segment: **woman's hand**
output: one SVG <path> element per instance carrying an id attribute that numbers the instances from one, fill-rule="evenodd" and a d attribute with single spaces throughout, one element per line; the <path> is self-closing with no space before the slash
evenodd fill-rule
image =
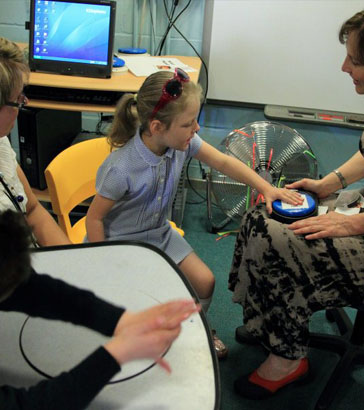
<path id="1" fill-rule="evenodd" d="M 305 239 L 309 240 L 330 237 L 341 237 L 358 235 L 363 233 L 363 214 L 353 215 L 345 215 L 333 211 L 326 214 L 301 220 L 293 223 L 287 226 L 290 229 L 297 235 L 304 235 Z"/>
<path id="2" fill-rule="evenodd" d="M 190 300 L 180 300 L 158 305 L 138 313 L 126 312 L 122 315 L 118 322 L 114 332 L 114 338 L 109 341 L 105 346 L 106 350 L 121 364 L 133 360 L 143 358 L 150 358 L 154 360 L 163 368 L 170 373 L 171 370 L 169 364 L 161 357 L 166 350 L 179 334 L 181 329 L 181 323 L 193 314 L 201 310 L 201 306 L 196 304 L 192 299 Z"/>
<path id="3" fill-rule="evenodd" d="M 264 198 L 266 205 L 267 212 L 271 215 L 272 209 L 272 202 L 277 199 L 279 199 L 287 203 L 294 205 L 299 205 L 303 203 L 303 198 L 298 192 L 284 188 L 280 188 L 270 187 L 269 191 L 264 193 Z"/>
<path id="4" fill-rule="evenodd" d="M 197 305 L 193 299 L 189 299 L 185 300 L 179 300 L 157 305 L 145 310 L 138 312 L 134 312 L 126 311 L 120 318 L 114 330 L 114 335 L 118 335 L 121 329 L 128 326 L 137 324 L 160 317 L 164 317 L 164 327 L 170 329 L 176 326 L 179 326 L 182 321 L 187 319 L 192 314 L 200 311 L 201 309 L 200 305 Z"/>
<path id="5" fill-rule="evenodd" d="M 322 185 L 322 180 L 317 180 L 305 178 L 303 179 L 290 184 L 286 184 L 285 187 L 289 189 L 300 189 L 311 192 L 316 193 L 319 199 L 320 198 L 325 198 L 332 192 L 325 192 L 325 191 Z"/>
<path id="6" fill-rule="evenodd" d="M 104 345 L 105 349 L 112 355 L 117 362 L 121 365 L 127 362 L 139 359 L 146 359 L 148 358 L 153 360 L 169 373 L 172 371 L 167 361 L 162 358 L 163 354 L 180 333 L 181 326 L 176 326 L 172 329 L 165 330 L 165 321 L 163 317 L 158 317 L 153 319 L 149 319 L 129 326 L 121 327 L 117 335 Z"/>

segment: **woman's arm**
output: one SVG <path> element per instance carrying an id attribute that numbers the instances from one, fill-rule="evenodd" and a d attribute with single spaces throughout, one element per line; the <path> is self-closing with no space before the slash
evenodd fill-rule
<path id="1" fill-rule="evenodd" d="M 256 189 L 264 195 L 268 212 L 270 213 L 272 209 L 270 204 L 276 199 L 281 199 L 288 203 L 297 205 L 297 204 L 302 203 L 302 198 L 297 192 L 284 189 L 279 189 L 274 187 L 241 161 L 235 158 L 222 153 L 206 142 L 202 142 L 201 148 L 195 156 L 195 158 L 235 180 L 248 185 Z"/>
<path id="2" fill-rule="evenodd" d="M 298 235 L 304 235 L 306 239 L 310 240 L 328 237 L 339 237 L 360 235 L 364 235 L 364 214 L 350 215 L 345 215 L 334 212 L 330 212 L 327 214 L 302 220 L 292 223 L 288 228 L 292 230 Z M 288 185 L 289 188 L 302 188 L 317 193 L 319 198 L 324 198 L 342 188 L 342 182 L 335 173 L 331 172 L 323 178 L 319 180 L 304 179 Z M 361 153 L 358 151 L 346 162 L 338 168 L 348 185 L 364 177 L 364 159 Z"/>
<path id="3" fill-rule="evenodd" d="M 53 246 L 58 245 L 71 244 L 69 239 L 52 217 L 40 203 L 37 199 L 32 190 L 22 169 L 18 165 L 17 170 L 18 176 L 24 188 L 24 191 L 28 199 L 26 210 L 27 213 L 26 218 L 29 225 L 32 229 L 38 243 L 42 246 Z"/>
<path id="4" fill-rule="evenodd" d="M 27 389 L 23 388 L 16 388 L 8 385 L 0 387 L 0 408 L 18 410 L 31 410 L 36 409 L 43 410 L 79 410 L 84 409 L 106 384 L 120 369 L 120 365 L 133 360 L 149 358 L 153 360 L 167 371 L 171 371 L 169 364 L 162 356 L 163 354 L 178 336 L 181 330 L 181 323 L 195 313 L 200 311 L 200 307 L 192 300 L 182 300 L 161 304 L 138 313 L 130 313 L 127 319 L 119 322 L 113 338 L 100 347 L 79 364 L 69 371 L 49 380 L 45 380 Z"/>
<path id="5" fill-rule="evenodd" d="M 28 280 L 24 283 L 18 286 L 12 294 L 4 301 L 0 303 L 0 311 L 13 311 L 22 312 L 34 317 L 41 317 L 49 319 L 60 320 L 87 327 L 105 335 L 111 336 L 115 329 L 121 316 L 124 312 L 124 309 L 107 302 L 95 296 L 93 292 L 70 285 L 59 279 L 53 278 L 45 274 L 38 274 L 33 270 Z"/>
<path id="6" fill-rule="evenodd" d="M 96 242 L 105 240 L 103 220 L 115 203 L 115 201 L 106 198 L 98 194 L 96 194 L 91 204 L 87 213 L 86 219 L 86 223 L 87 235 L 89 242 Z"/>
<path id="7" fill-rule="evenodd" d="M 347 183 L 349 185 L 359 180 L 364 177 L 364 158 L 359 151 L 353 155 L 350 159 L 338 168 L 338 171 L 340 171 Z M 341 187 L 341 183 L 339 179 L 340 189 Z M 337 175 L 333 174 L 338 180 Z"/>
<path id="8" fill-rule="evenodd" d="M 319 198 L 325 198 L 343 187 L 341 181 L 334 172 L 331 172 L 323 178 L 319 180 L 304 179 L 287 185 L 287 188 L 294 188 L 296 189 L 301 188 L 316 193 Z M 364 177 L 364 159 L 361 153 L 358 151 L 346 162 L 337 169 L 342 174 L 348 185 L 357 181 Z"/>
<path id="9" fill-rule="evenodd" d="M 36 385 L 29 388 L 18 388 L 6 385 L 0 387 L 0 408 L 4 409 L 23 410 L 31 410 L 35 409 L 44 410 L 80 410 L 86 408 L 91 401 L 118 371 L 120 371 L 120 366 L 112 355 L 105 348 L 100 347 L 83 361 L 68 372 L 63 373 L 53 379 L 41 381 Z"/>

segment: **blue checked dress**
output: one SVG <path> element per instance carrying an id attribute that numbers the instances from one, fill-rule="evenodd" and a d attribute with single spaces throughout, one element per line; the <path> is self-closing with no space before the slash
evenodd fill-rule
<path id="1" fill-rule="evenodd" d="M 196 155 L 202 145 L 202 140 L 196 133 L 189 146 L 185 152 L 169 148 L 164 155 L 158 156 L 145 146 L 138 132 L 126 145 L 111 153 L 98 170 L 96 184 L 96 190 L 102 196 L 116 202 L 104 219 L 105 240 L 135 240 L 144 242 L 154 245 L 166 253 L 177 264 L 193 251 L 191 247 L 182 236 L 172 229 L 167 219 L 176 193 L 182 169 L 186 160 Z"/>

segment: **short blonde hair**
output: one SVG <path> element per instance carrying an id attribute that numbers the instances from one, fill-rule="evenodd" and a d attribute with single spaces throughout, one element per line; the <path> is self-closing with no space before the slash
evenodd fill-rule
<path id="1" fill-rule="evenodd" d="M 12 98 L 12 94 L 17 87 L 20 88 L 24 81 L 24 77 L 28 77 L 29 73 L 29 68 L 23 53 L 15 43 L 5 38 L 0 37 L 0 106 L 2 106 Z"/>

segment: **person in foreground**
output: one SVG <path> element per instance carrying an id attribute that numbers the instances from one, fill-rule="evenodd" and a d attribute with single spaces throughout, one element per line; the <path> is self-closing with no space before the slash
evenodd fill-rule
<path id="1" fill-rule="evenodd" d="M 200 299 L 203 308 L 206 312 L 211 302 L 215 281 L 213 274 L 182 236 L 170 226 L 167 218 L 171 211 L 181 174 L 185 161 L 192 157 L 203 162 L 238 181 L 252 186 L 264 195 L 267 207 L 270 212 L 272 201 L 279 198 L 292 203 L 300 203 L 301 197 L 295 192 L 285 189 L 278 189 L 272 186 L 242 162 L 219 151 L 204 141 L 196 134 L 200 128 L 197 122 L 197 117 L 200 109 L 201 87 L 190 80 L 188 74 L 177 68 L 175 72 L 158 72 L 151 75 L 144 81 L 137 95 L 125 94 L 118 104 L 108 141 L 114 149 L 98 171 L 96 185 L 97 192 L 88 211 L 86 220 L 87 240 L 91 242 L 109 240 L 138 240 L 153 244 L 163 251 L 175 262 L 190 281 Z M 215 349 L 219 358 L 225 358 L 228 350 L 214 332 Z"/>
<path id="2" fill-rule="evenodd" d="M 16 44 L 0 36 L 0 210 L 13 209 L 23 214 L 31 227 L 34 234 L 35 242 L 42 246 L 70 244 L 69 240 L 51 216 L 35 197 L 25 175 L 16 160 L 16 155 L 7 137 L 12 129 L 19 112 L 28 102 L 23 92 L 24 82 L 28 79 L 29 69 L 22 52 Z"/>
<path id="3" fill-rule="evenodd" d="M 236 336 L 239 341 L 250 343 L 259 342 L 269 350 L 268 358 L 252 373 L 239 377 L 235 382 L 235 390 L 244 397 L 256 399 L 269 397 L 285 386 L 301 381 L 309 376 L 309 363 L 307 358 L 310 316 L 316 311 L 331 307 L 362 306 L 364 299 L 364 213 L 349 216 L 333 212 L 295 222 L 290 225 L 285 225 L 270 218 L 262 206 L 250 210 L 244 215 L 240 232 L 237 238 L 232 266 L 229 279 L 229 287 L 234 293 L 233 300 L 244 307 L 244 325 L 236 329 Z M 290 188 L 302 189 L 316 193 L 323 203 L 330 205 L 329 195 L 364 177 L 364 152 L 362 148 L 338 169 L 318 180 L 304 179 L 286 186 Z M 364 10 L 354 15 L 342 25 L 339 35 L 340 41 L 346 44 L 347 55 L 341 69 L 351 75 L 357 94 L 364 94 Z"/>
<path id="4" fill-rule="evenodd" d="M 123 364 L 136 359 L 149 358 L 153 360 L 168 372 L 172 372 L 169 365 L 162 355 L 181 332 L 181 323 L 201 308 L 192 300 L 180 300 L 158 305 L 138 313 L 129 312 L 96 297 L 92 292 L 80 289 L 44 274 L 38 274 L 31 268 L 29 246 L 31 233 L 23 217 L 18 213 L 8 210 L 0 214 L 0 311 L 11 311 L 22 312 L 34 316 L 65 321 L 84 326 L 111 337 L 104 345 L 99 347 L 79 364 L 69 371 L 49 380 L 45 380 L 29 388 L 17 388 L 7 385 L 0 386 L 0 409 L 29 409 L 75 410 L 85 408 L 90 402 L 120 369 Z"/>

